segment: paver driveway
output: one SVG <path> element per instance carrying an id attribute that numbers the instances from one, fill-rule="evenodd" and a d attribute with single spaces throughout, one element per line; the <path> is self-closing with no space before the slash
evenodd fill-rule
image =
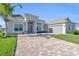
<path id="1" fill-rule="evenodd" d="M 54 38 L 49 38 L 40 36 L 36 37 L 28 37 L 25 35 L 20 35 L 19 37 L 18 35 L 17 46 L 15 55 L 18 56 L 16 55 L 21 56 L 42 56 L 40 55 L 45 56 L 58 56 L 56 55 L 61 56 L 59 55 L 66 56 L 74 56 L 72 55 L 76 56 L 74 55 L 79 55 L 79 45 L 72 43 L 61 40 Z"/>

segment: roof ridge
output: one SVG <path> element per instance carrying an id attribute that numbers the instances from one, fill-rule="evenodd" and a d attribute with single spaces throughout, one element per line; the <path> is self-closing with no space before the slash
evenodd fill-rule
<path id="1" fill-rule="evenodd" d="M 60 23 L 69 22 L 67 21 L 71 22 L 72 21 L 68 18 L 70 17 L 65 17 L 67 18 L 62 18 L 50 21 L 50 22 L 47 23 L 49 24 L 53 24 Z"/>
<path id="2" fill-rule="evenodd" d="M 65 20 L 69 20 L 69 17 L 63 17 L 65 18 L 54 19 L 56 20 L 60 20 L 64 19 Z"/>

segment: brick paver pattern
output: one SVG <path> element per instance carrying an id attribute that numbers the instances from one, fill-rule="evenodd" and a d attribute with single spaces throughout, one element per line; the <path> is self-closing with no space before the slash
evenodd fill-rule
<path id="1" fill-rule="evenodd" d="M 15 55 L 18 56 L 75 56 L 79 55 L 79 45 L 77 44 L 72 43 L 61 40 L 55 38 L 51 38 L 50 36 L 50 38 L 46 37 L 40 37 L 42 36 L 34 37 L 29 37 L 21 35 L 22 36 L 18 36 L 17 44 L 16 51 Z"/>

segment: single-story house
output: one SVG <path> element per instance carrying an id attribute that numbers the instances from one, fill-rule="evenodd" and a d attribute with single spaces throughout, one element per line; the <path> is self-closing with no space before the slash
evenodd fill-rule
<path id="1" fill-rule="evenodd" d="M 50 33 L 59 34 L 65 34 L 70 30 L 75 30 L 76 29 L 75 26 L 76 28 L 76 23 L 73 23 L 68 17 L 66 18 L 59 19 L 52 21 L 48 22 L 49 31 Z"/>
<path id="2" fill-rule="evenodd" d="M 60 34 L 65 34 L 70 30 L 75 30 L 76 28 L 76 23 L 73 22 L 68 18 L 56 19 L 58 20 L 51 21 L 47 23 L 43 20 L 42 20 L 37 16 L 30 14 L 24 14 L 20 16 L 15 17 L 17 18 L 12 17 L 8 17 L 9 21 L 10 20 L 7 24 L 7 33 L 10 34 L 15 32 L 16 33 L 34 33 L 32 34 L 37 33 L 43 32 L 42 33 L 46 32 L 47 33 Z"/>
<path id="3" fill-rule="evenodd" d="M 43 32 L 47 32 L 47 28 L 48 28 L 44 20 L 42 20 L 37 16 L 30 14 L 25 14 L 20 16 L 19 16 L 15 18 L 11 17 L 8 17 L 9 21 L 10 20 L 7 24 L 7 29 L 8 27 L 7 31 L 9 34 L 14 32 L 17 33 L 34 33 Z"/>

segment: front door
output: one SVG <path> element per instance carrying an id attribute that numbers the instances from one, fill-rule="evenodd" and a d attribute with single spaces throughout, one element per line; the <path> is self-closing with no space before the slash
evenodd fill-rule
<path id="1" fill-rule="evenodd" d="M 28 33 L 33 33 L 33 22 L 29 21 L 28 24 Z"/>

